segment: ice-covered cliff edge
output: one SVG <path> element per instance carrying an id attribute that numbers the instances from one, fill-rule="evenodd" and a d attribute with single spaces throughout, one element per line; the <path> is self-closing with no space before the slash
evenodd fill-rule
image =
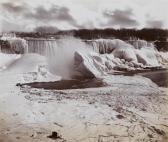
<path id="1" fill-rule="evenodd" d="M 18 37 L 8 37 L 4 36 L 0 38 L 0 52 L 6 53 L 9 54 L 21 54 L 25 53 L 28 47 L 26 40 L 23 39 Z"/>

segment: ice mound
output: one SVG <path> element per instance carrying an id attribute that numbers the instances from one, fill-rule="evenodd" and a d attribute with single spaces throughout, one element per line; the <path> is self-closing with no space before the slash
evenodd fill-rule
<path id="1" fill-rule="evenodd" d="M 162 64 L 166 59 L 163 53 L 162 54 L 162 55 L 158 52 L 152 44 L 148 44 L 147 42 L 143 41 L 138 41 L 138 43 L 137 48 L 123 41 L 117 39 L 115 40 L 100 40 L 96 41 L 97 45 L 100 41 L 103 45 L 106 45 L 110 43 L 111 46 L 104 46 L 107 47 L 104 51 L 112 51 L 109 53 L 101 54 L 98 52 L 83 52 L 77 51 L 74 56 L 75 64 L 77 71 L 87 77 L 93 77 L 100 76 L 104 74 L 106 74 L 115 70 L 128 70 L 126 71 L 133 70 L 141 70 L 146 68 L 147 67 L 152 67 L 150 68 L 156 67 L 160 67 Z M 162 62 L 163 57 L 163 55 L 165 60 L 163 61 Z"/>
<path id="2" fill-rule="evenodd" d="M 61 77 L 56 76 L 49 72 L 46 58 L 45 57 L 38 54 L 26 54 L 20 55 L 8 54 L 4 54 L 0 53 L 0 59 L 2 58 L 3 62 L 4 61 L 3 65 L 4 65 L 7 67 L 2 70 L 1 70 L 0 74 L 8 75 L 9 74 L 13 74 L 14 76 L 18 76 L 19 80 L 20 83 L 37 82 L 42 82 L 55 81 L 60 79 Z M 6 57 L 8 58 L 3 58 Z M 9 64 L 8 62 L 9 59 Z M 0 66 L 1 68 L 1 63 Z"/>
<path id="3" fill-rule="evenodd" d="M 102 76 L 102 75 L 106 75 L 114 71 L 114 69 L 122 68 L 127 69 L 131 68 L 133 69 L 134 64 L 133 62 L 126 64 L 124 60 L 120 60 L 119 58 L 115 58 L 113 54 L 100 54 L 92 52 L 88 53 L 84 53 L 76 50 L 74 59 L 75 61 L 75 66 L 76 72 L 75 74 L 80 76 L 81 75 L 85 77 L 98 77 L 98 78 Z M 138 63 L 137 66 L 138 68 Z"/>
<path id="4" fill-rule="evenodd" d="M 18 37 L 10 37 L 2 36 L 0 39 L 0 52 L 12 54 L 21 54 L 25 53 L 28 47 L 26 40 L 23 39 Z"/>
<path id="5" fill-rule="evenodd" d="M 36 54 L 22 54 L 24 55 L 20 55 L 20 58 L 14 62 L 9 66 L 8 67 L 5 71 L 5 72 L 20 73 L 24 73 L 37 71 L 37 66 L 46 65 L 46 58 L 43 56 Z"/>
<path id="6" fill-rule="evenodd" d="M 19 83 L 24 83 L 39 82 L 52 82 L 56 81 L 61 80 L 62 77 L 55 75 L 54 75 L 51 73 L 49 71 L 47 67 L 48 66 L 43 65 L 39 66 L 41 65 L 37 65 L 36 68 L 37 69 L 32 72 L 30 72 L 19 74 L 18 75 L 19 79 Z"/>
<path id="7" fill-rule="evenodd" d="M 81 75 L 87 77 L 96 77 L 101 76 L 104 72 L 106 68 L 101 57 L 94 55 L 96 56 L 89 54 L 87 54 L 79 52 L 75 52 L 75 61 L 76 71 L 78 71 L 79 75 Z"/>

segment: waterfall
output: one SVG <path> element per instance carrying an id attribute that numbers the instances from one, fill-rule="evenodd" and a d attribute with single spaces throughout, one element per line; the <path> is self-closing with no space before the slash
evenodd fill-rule
<path id="1" fill-rule="evenodd" d="M 49 53 L 51 53 L 54 48 L 57 48 L 57 40 L 47 39 L 27 39 L 27 43 L 28 47 L 26 51 L 26 53 L 37 53 L 41 55 L 45 55 Z"/>
<path id="2" fill-rule="evenodd" d="M 0 40 L 0 51 L 6 53 L 36 53 L 41 55 L 45 55 L 52 52 L 52 51 L 55 52 L 55 48 L 57 48 L 61 47 L 61 44 L 60 39 L 53 39 L 35 38 L 28 38 L 24 39 L 13 37 L 2 37 Z M 127 48 L 127 47 L 136 49 L 140 49 L 146 47 L 150 47 L 156 50 L 157 50 L 154 46 L 153 44 L 143 40 L 131 40 L 126 42 L 118 39 L 97 39 L 95 40 L 86 40 L 84 41 L 80 40 L 82 44 L 86 43 L 85 47 L 86 46 L 93 50 L 94 52 L 102 54 L 106 54 L 112 53 L 114 49 L 119 48 Z M 65 38 L 64 38 L 65 40 L 67 39 Z"/>

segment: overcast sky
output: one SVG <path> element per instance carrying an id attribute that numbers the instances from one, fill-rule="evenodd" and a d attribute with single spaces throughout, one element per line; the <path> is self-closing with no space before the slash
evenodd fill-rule
<path id="1" fill-rule="evenodd" d="M 50 26 L 55 27 L 59 29 L 68 29 L 91 28 L 137 28 L 142 28 L 146 27 L 155 28 L 168 28 L 168 0 L 0 0 L 0 31 L 8 31 L 12 30 L 19 31 L 32 31 L 35 27 L 44 26 Z"/>

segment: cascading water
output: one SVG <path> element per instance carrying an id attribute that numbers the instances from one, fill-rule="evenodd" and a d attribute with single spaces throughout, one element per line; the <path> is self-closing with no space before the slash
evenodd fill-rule
<path id="1" fill-rule="evenodd" d="M 57 40 L 51 39 L 29 39 L 31 38 L 27 39 L 27 43 L 28 47 L 26 53 L 36 53 L 41 55 L 45 55 L 47 50 L 48 50 L 48 52 L 52 52 L 53 49 L 56 48 L 57 48 Z M 49 51 L 50 49 L 51 51 Z"/>
<path id="2" fill-rule="evenodd" d="M 72 40 L 67 44 L 71 45 L 71 42 L 77 40 L 81 42 L 80 44 L 83 44 L 86 47 L 84 48 L 89 48 L 93 50 L 94 52 L 103 54 L 107 53 L 111 53 L 114 48 L 121 46 L 121 43 L 124 41 L 118 40 L 114 40 L 114 41 L 109 39 L 109 40 L 104 39 L 96 40 L 90 40 L 84 41 L 84 42 L 78 39 L 77 39 L 70 37 L 65 37 L 60 40 L 61 39 L 30 39 L 32 38 L 27 39 L 28 48 L 27 53 L 36 53 L 40 54 L 45 55 L 46 51 L 48 52 L 52 52 L 53 49 L 61 47 L 64 40 L 65 42 L 70 39 Z M 51 50 L 52 51 L 47 51 L 47 50 Z M 61 42 L 62 40 L 63 42 Z M 76 44 L 75 46 L 77 46 Z M 82 45 L 78 45 L 80 46 Z"/>
<path id="3" fill-rule="evenodd" d="M 97 40 L 86 40 L 84 41 L 80 40 L 81 44 L 85 44 L 85 49 L 86 47 L 86 46 L 94 51 L 94 52 L 102 54 L 111 53 L 115 48 L 124 47 L 132 47 L 132 48 L 134 47 L 121 40 L 117 39 L 113 40 L 109 39 L 99 39 Z M 60 47 L 61 46 L 60 41 L 59 39 L 33 39 L 29 38 L 28 40 L 27 38 L 28 49 L 27 53 L 34 53 L 45 54 L 46 50 L 51 50 L 58 47 L 58 43 Z M 64 40 L 71 39 L 71 43 L 73 38 L 74 41 L 76 39 L 71 37 L 70 37 L 66 37 L 61 39 L 62 41 Z M 79 42 L 79 39 L 78 40 Z"/>

